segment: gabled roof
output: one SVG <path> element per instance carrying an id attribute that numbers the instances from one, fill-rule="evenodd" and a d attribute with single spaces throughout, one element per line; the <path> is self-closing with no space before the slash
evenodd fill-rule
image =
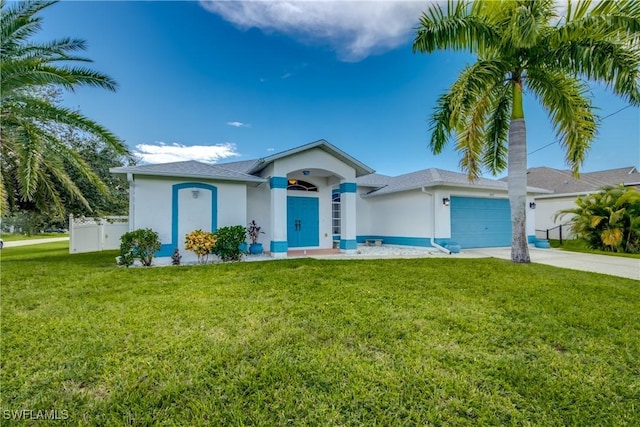
<path id="1" fill-rule="evenodd" d="M 389 177 L 386 183 L 368 193 L 366 197 L 411 190 L 427 187 L 445 186 L 494 190 L 507 190 L 507 182 L 484 178 L 480 178 L 470 183 L 467 175 L 462 173 L 449 171 L 435 168 L 430 168 L 394 177 Z M 367 176 L 356 179 L 359 186 L 373 186 L 367 183 L 376 181 L 379 179 Z M 540 188 L 528 187 L 528 192 L 533 193 L 549 193 L 550 191 Z M 383 175 L 378 175 L 378 177 L 386 177 Z"/>
<path id="2" fill-rule="evenodd" d="M 366 165 L 357 160 L 323 139 L 307 144 L 285 151 L 263 158 L 257 160 L 256 162 L 247 172 L 251 174 L 255 174 L 258 173 L 270 164 L 276 160 L 290 156 L 298 153 L 316 148 L 320 149 L 337 158 L 348 165 L 354 168 L 356 173 L 356 177 L 373 173 L 375 171 Z"/>
<path id="3" fill-rule="evenodd" d="M 546 167 L 529 168 L 527 178 L 528 184 L 538 187 L 550 189 L 554 194 L 573 194 L 577 193 L 598 191 L 604 187 L 620 184 L 631 185 L 640 185 L 640 174 L 635 167 L 631 167 L 592 172 L 582 173 L 578 179 L 574 178 L 572 172 L 568 170 L 562 170 Z"/>
<path id="4" fill-rule="evenodd" d="M 131 173 L 137 175 L 177 177 L 208 179 L 248 182 L 265 182 L 265 179 L 248 174 L 223 165 L 211 164 L 190 160 L 191 161 L 174 162 L 170 163 L 111 168 L 110 172 L 118 174 L 126 174 Z"/>

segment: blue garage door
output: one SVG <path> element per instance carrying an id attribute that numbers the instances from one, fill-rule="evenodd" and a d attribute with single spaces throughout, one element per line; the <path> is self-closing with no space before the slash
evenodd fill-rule
<path id="1" fill-rule="evenodd" d="M 511 246 L 511 225 L 509 200 L 505 199 L 495 199 L 464 197 L 458 197 L 452 196 L 450 201 L 451 219 L 451 239 L 463 248 L 490 247 Z"/>

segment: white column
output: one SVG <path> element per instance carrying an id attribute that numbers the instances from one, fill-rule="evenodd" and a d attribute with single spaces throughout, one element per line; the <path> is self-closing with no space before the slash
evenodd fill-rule
<path id="1" fill-rule="evenodd" d="M 270 188 L 271 222 L 271 237 L 270 248 L 271 256 L 275 258 L 286 258 L 288 249 L 287 228 L 287 177 L 271 177 L 269 181 Z"/>
<path id="2" fill-rule="evenodd" d="M 348 253 L 357 251 L 356 228 L 356 193 L 357 187 L 356 183 L 342 182 L 339 187 L 340 189 L 341 211 L 341 221 L 340 250 Z"/>

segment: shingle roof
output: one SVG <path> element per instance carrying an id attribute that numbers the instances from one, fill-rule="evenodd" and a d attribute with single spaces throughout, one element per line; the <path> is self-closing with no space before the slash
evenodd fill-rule
<path id="1" fill-rule="evenodd" d="M 393 177 L 380 174 L 374 173 L 358 177 L 356 180 L 358 186 L 367 187 L 374 187 L 378 188 L 389 184 L 390 181 L 394 179 Z"/>
<path id="2" fill-rule="evenodd" d="M 161 176 L 184 177 L 238 181 L 251 182 L 265 182 L 263 178 L 257 177 L 219 164 L 209 164 L 191 160 L 187 161 L 127 167 L 119 167 L 110 169 L 110 172 L 123 174 L 130 173 L 141 175 Z"/>
<path id="3" fill-rule="evenodd" d="M 479 178 L 473 182 L 469 182 L 467 174 L 434 168 L 430 168 L 394 177 L 387 177 L 383 175 L 378 175 L 388 179 L 377 189 L 370 192 L 367 196 L 374 196 L 391 193 L 416 189 L 424 187 L 446 186 L 459 187 L 507 190 L 507 183 L 499 180 L 495 180 L 484 178 Z M 376 177 L 372 178 L 367 176 L 358 178 L 357 183 L 362 186 L 372 186 L 367 184 L 377 181 Z M 538 188 L 528 187 L 528 191 L 539 193 L 548 193 L 548 191 Z"/>
<path id="4" fill-rule="evenodd" d="M 562 170 L 546 167 L 529 168 L 527 179 L 529 184 L 537 187 L 549 189 L 555 194 L 571 194 L 585 192 L 597 191 L 604 187 L 619 184 L 635 184 L 640 183 L 640 174 L 635 167 L 628 167 L 594 172 L 582 173 L 578 179 L 574 178 L 572 172 L 568 170 Z"/>

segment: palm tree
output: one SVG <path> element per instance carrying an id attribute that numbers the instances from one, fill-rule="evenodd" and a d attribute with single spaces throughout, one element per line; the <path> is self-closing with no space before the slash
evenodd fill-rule
<path id="1" fill-rule="evenodd" d="M 632 187 L 625 187 L 621 184 L 613 187 L 605 187 L 599 193 L 578 197 L 574 208 L 561 210 L 556 214 L 555 218 L 562 218 L 571 215 L 571 229 L 579 238 L 585 240 L 590 248 L 619 252 L 636 253 L 640 252 L 640 191 Z"/>
<path id="2" fill-rule="evenodd" d="M 61 213 L 67 200 L 74 199 L 89 207 L 89 203 L 64 168 L 70 166 L 91 183 L 100 192 L 107 195 L 108 191 L 105 185 L 82 157 L 61 137 L 65 129 L 72 129 L 95 137 L 121 154 L 127 154 L 128 150 L 118 138 L 105 128 L 76 111 L 58 105 L 49 93 L 57 89 L 74 90 L 82 86 L 93 86 L 115 91 L 117 85 L 110 77 L 83 67 L 72 67 L 69 63 L 91 61 L 75 54 L 87 48 L 83 40 L 66 38 L 45 43 L 34 42 L 30 39 L 41 27 L 41 18 L 36 15 L 55 1 L 34 1 L 16 2 L 9 6 L 4 0 L 0 0 L 0 83 L 2 91 L 0 97 L 0 197 L 3 211 L 18 209 L 34 209 L 42 212 Z"/>
<path id="3" fill-rule="evenodd" d="M 478 177 L 484 167 L 495 175 L 507 167 L 512 226 L 512 262 L 530 262 L 525 225 L 526 179 L 527 162 L 523 94 L 533 94 L 548 112 L 560 143 L 566 151 L 566 161 L 576 175 L 596 134 L 598 119 L 593 110 L 586 80 L 602 82 L 616 94 L 634 105 L 640 105 L 640 2 L 633 0 L 603 1 L 594 5 L 589 1 L 568 2 L 566 10 L 561 17 L 555 0 L 462 1 L 456 2 L 450 0 L 445 10 L 438 4 L 432 4 L 422 16 L 413 44 L 414 52 L 428 53 L 445 49 L 468 51 L 478 56 L 476 62 L 466 67 L 446 93 L 440 96 L 431 119 L 430 149 L 436 154 L 441 152 L 453 134 L 456 139 L 456 149 L 461 152 L 460 166 L 472 180 Z"/>

